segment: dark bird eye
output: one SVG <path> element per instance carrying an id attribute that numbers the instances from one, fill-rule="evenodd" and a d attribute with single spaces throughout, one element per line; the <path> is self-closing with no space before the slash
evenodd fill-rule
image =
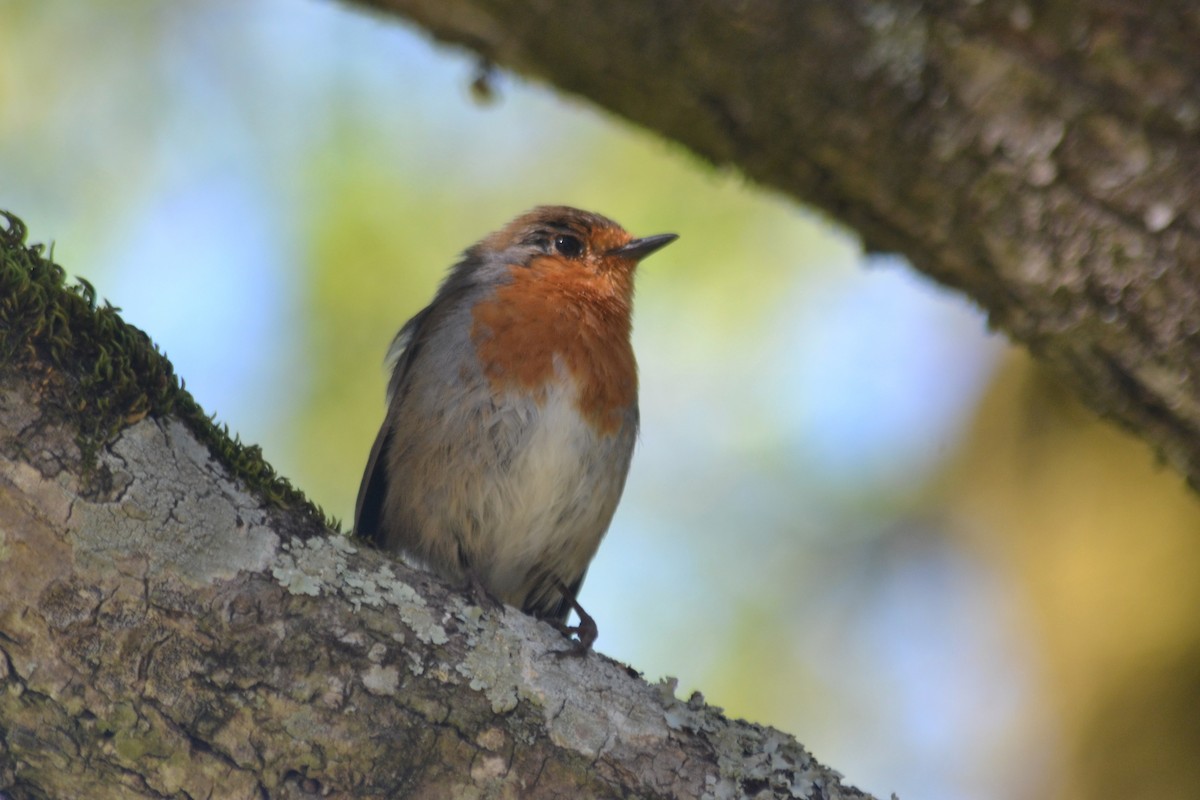
<path id="1" fill-rule="evenodd" d="M 576 236 L 561 234 L 556 236 L 553 241 L 554 247 L 557 252 L 569 258 L 573 258 L 578 256 L 582 253 L 583 247 L 582 243 Z"/>

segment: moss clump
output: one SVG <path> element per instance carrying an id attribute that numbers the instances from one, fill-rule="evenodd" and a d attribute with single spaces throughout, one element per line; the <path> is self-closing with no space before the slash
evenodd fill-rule
<path id="1" fill-rule="evenodd" d="M 13 214 L 0 210 L 4 225 L 0 230 L 0 369 L 33 369 L 50 377 L 65 392 L 62 402 L 78 429 L 78 441 L 87 466 L 94 460 L 95 454 L 124 428 L 148 415 L 172 416 L 184 422 L 218 459 L 258 495 L 278 507 L 303 511 L 327 526 L 338 527 L 263 459 L 260 448 L 243 444 L 203 411 L 175 374 L 172 365 L 145 333 L 124 321 L 110 303 L 97 304 L 95 289 L 81 278 L 76 286 L 68 286 L 64 269 L 45 256 L 43 245 L 26 245 L 27 226 Z"/>

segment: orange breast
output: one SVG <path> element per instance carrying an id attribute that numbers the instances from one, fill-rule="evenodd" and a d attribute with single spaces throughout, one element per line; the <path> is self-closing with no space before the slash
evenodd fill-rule
<path id="1" fill-rule="evenodd" d="M 481 363 L 494 391 L 521 389 L 544 399 L 546 384 L 555 377 L 555 357 L 574 377 L 578 390 L 577 407 L 603 433 L 614 433 L 623 421 L 622 412 L 637 400 L 636 364 L 629 338 L 631 326 L 632 274 L 625 270 L 596 271 L 578 264 L 547 257 L 534 259 L 528 267 L 511 266 L 513 280 L 497 289 L 494 298 L 478 304 L 473 311 L 472 335 Z"/>

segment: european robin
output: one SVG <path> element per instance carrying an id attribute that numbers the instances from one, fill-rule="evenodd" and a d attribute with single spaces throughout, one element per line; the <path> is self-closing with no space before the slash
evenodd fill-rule
<path id="1" fill-rule="evenodd" d="M 450 581 L 463 583 L 578 636 L 580 650 L 589 650 L 598 630 L 576 599 L 588 567 L 613 516 L 626 480 L 639 423 L 636 363 L 630 340 L 634 271 L 640 260 L 678 238 L 672 233 L 636 239 L 604 216 L 567 207 L 538 207 L 466 250 L 428 305 L 401 328 L 388 353 L 392 367 L 384 422 L 370 453 L 356 503 L 354 529 L 358 536 L 417 560 Z M 573 608 L 581 618 L 578 627 L 566 628 L 566 619 Z"/>

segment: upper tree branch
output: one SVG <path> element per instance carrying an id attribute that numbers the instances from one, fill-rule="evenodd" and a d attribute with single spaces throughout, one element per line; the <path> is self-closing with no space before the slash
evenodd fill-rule
<path id="1" fill-rule="evenodd" d="M 1195 486 L 1200 485 L 1200 80 L 1200 7 L 1184 0 L 1136 4 L 1099 0 L 965 3 L 760 0 L 357 0 L 410 17 L 440 39 L 465 45 L 489 59 L 587 98 L 686 145 L 715 163 L 736 165 L 754 179 L 823 209 L 859 231 L 868 248 L 902 251 L 918 269 L 965 293 L 987 310 L 990 320 L 1058 370 L 1094 408 L 1144 437 Z"/>

